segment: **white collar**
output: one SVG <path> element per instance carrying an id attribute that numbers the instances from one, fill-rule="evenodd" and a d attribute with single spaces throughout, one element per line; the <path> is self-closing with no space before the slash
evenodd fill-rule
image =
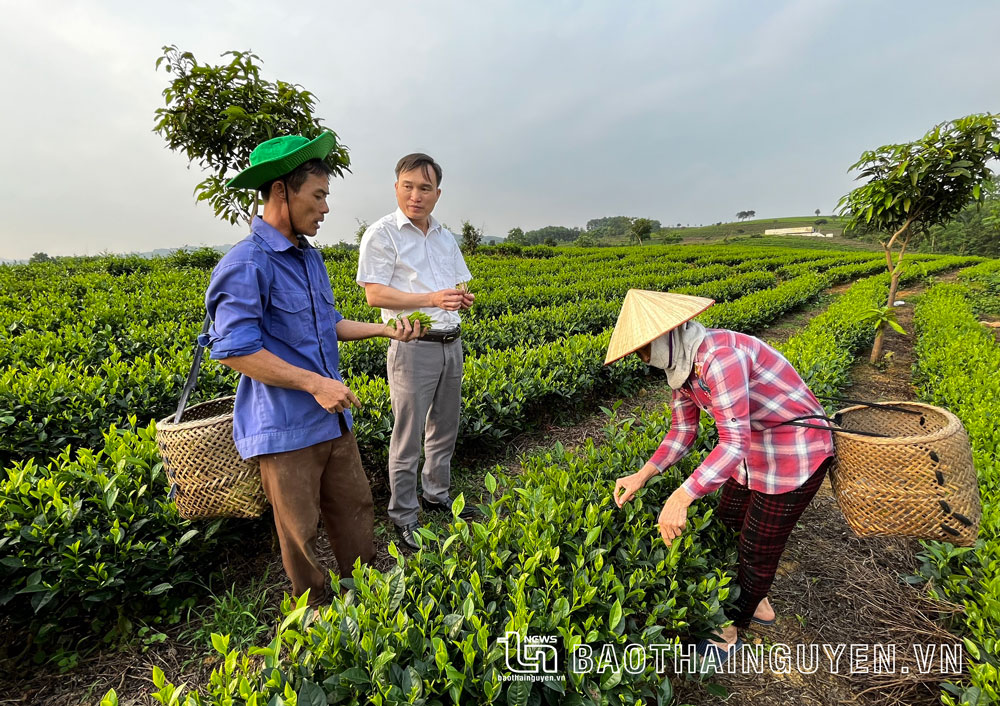
<path id="1" fill-rule="evenodd" d="M 402 231 L 403 227 L 408 224 L 422 234 L 423 233 L 402 211 L 398 206 L 395 212 L 395 222 L 398 230 Z M 435 230 L 442 227 L 435 217 L 431 214 L 428 218 L 429 227 L 426 235 L 430 235 Z"/>

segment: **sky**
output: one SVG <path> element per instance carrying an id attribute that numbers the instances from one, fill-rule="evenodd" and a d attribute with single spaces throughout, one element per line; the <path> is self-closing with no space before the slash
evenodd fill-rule
<path id="1" fill-rule="evenodd" d="M 935 1 L 789 0 L 685 0 L 472 2 L 187 0 L 155 3 L 112 0 L 0 0 L 0 167 L 0 259 L 26 258 L 37 251 L 55 255 L 139 252 L 160 248 L 233 244 L 245 235 L 247 226 L 224 223 L 192 196 L 202 174 L 151 130 L 169 75 L 153 66 L 163 46 L 172 44 L 214 64 L 226 50 L 251 49 L 262 58 L 264 78 L 294 82 L 316 94 L 318 114 L 350 150 L 353 172 L 332 182 L 330 211 L 316 240 L 320 245 L 353 240 L 358 220 L 373 221 L 395 209 L 393 168 L 400 156 L 415 151 L 428 152 L 443 166 L 442 194 L 434 215 L 457 230 L 466 219 L 493 236 L 551 225 L 583 227 L 592 218 L 622 215 L 693 225 L 734 220 L 738 211 L 755 210 L 758 218 L 830 213 L 855 183 L 848 169 L 865 149 L 918 138 L 936 123 L 977 112 L 1000 112 L 1000 43 L 989 39 L 1000 22 L 1000 4 L 994 0 Z"/>

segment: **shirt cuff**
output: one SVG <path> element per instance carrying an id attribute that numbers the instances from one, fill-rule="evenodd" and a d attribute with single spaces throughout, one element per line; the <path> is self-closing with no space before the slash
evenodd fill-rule
<path id="1" fill-rule="evenodd" d="M 259 330 L 255 329 L 231 333 L 223 337 L 208 336 L 211 349 L 210 358 L 217 360 L 250 355 L 263 349 L 263 342 Z"/>
<path id="2" fill-rule="evenodd" d="M 371 284 L 371 283 L 389 286 L 391 278 L 391 276 L 388 277 L 371 272 L 359 272 L 357 276 L 356 283 L 363 288 L 366 283 Z"/>

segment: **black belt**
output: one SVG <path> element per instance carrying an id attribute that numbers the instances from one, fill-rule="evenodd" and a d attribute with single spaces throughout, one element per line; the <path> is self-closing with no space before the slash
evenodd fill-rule
<path id="1" fill-rule="evenodd" d="M 418 340 L 439 343 L 448 343 L 459 339 L 461 334 L 461 328 L 459 326 L 453 329 L 443 330 L 431 330 L 422 335 Z"/>

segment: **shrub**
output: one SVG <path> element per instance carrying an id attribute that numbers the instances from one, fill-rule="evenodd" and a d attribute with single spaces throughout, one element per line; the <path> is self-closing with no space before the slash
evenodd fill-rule
<path id="1" fill-rule="evenodd" d="M 211 568 L 218 556 L 219 522 L 196 524 L 179 519 L 175 505 L 163 493 L 167 482 L 156 447 L 153 426 L 136 427 L 134 416 L 128 429 L 109 428 L 100 451 L 81 450 L 72 457 L 67 451 L 43 467 L 31 461 L 19 462 L 4 470 L 0 484 L 0 510 L 3 520 L 0 549 L 0 607 L 17 623 L 27 625 L 36 642 L 44 646 L 72 634 L 78 625 L 111 639 L 128 631 L 128 617 L 174 611 L 182 599 L 173 591 Z"/>

